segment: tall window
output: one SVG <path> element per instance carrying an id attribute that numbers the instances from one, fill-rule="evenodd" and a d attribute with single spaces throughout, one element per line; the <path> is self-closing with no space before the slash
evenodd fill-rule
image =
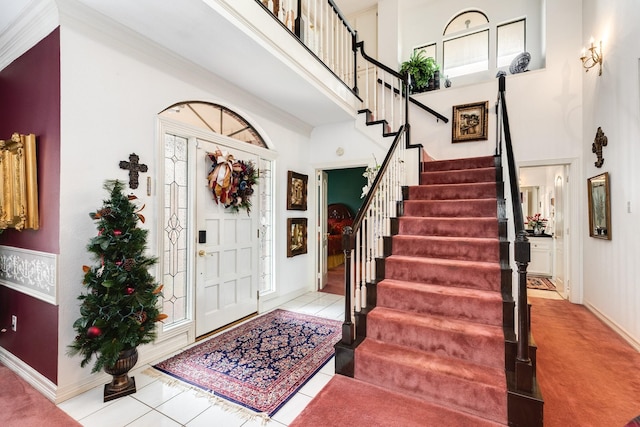
<path id="1" fill-rule="evenodd" d="M 526 21 L 524 19 L 501 25 L 497 27 L 497 66 L 498 68 L 510 65 L 515 57 L 526 50 L 525 36 L 526 32 Z"/>
<path id="2" fill-rule="evenodd" d="M 484 13 L 477 11 L 467 11 L 458 15 L 451 20 L 445 29 L 443 36 L 443 67 L 447 76 L 452 77 L 488 70 L 489 66 L 489 20 Z"/>

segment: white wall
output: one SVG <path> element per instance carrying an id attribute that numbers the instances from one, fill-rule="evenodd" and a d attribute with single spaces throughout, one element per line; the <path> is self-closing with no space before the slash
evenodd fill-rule
<path id="1" fill-rule="evenodd" d="M 159 238 L 157 231 L 162 208 L 158 205 L 159 187 L 164 182 L 160 172 L 162 147 L 159 143 L 157 114 L 174 103 L 187 100 L 207 101 L 222 104 L 241 114 L 252 123 L 278 154 L 275 169 L 276 194 L 275 207 L 275 266 L 277 291 L 267 298 L 278 298 L 310 290 L 313 286 L 314 246 L 310 241 L 308 254 L 286 259 L 285 229 L 287 216 L 311 217 L 315 207 L 314 199 L 310 198 L 307 212 L 287 212 L 285 195 L 287 170 L 313 175 L 313 170 L 309 165 L 309 137 L 307 125 L 244 92 L 240 88 L 166 54 L 131 34 L 119 34 L 126 43 L 113 40 L 103 33 L 76 22 L 67 22 L 61 28 L 62 131 L 61 166 L 61 234 L 59 265 L 60 308 L 58 399 L 67 398 L 103 379 L 90 375 L 90 367 L 80 370 L 79 359 L 66 357 L 66 346 L 75 338 L 72 323 L 79 315 L 77 297 L 82 291 L 82 264 L 93 264 L 86 250 L 87 241 L 96 234 L 95 225 L 87 214 L 100 207 L 107 195 L 103 189 L 104 179 L 127 179 L 127 172 L 119 169 L 118 164 L 134 152 L 140 156 L 141 162 L 148 165 L 149 172 L 141 175 L 141 186 L 134 192 L 145 206 L 146 226 L 149 230 L 149 251 L 157 256 Z M 189 337 L 176 337 L 172 344 L 158 343 L 164 353 L 175 351 Z M 146 196 L 146 176 L 152 177 L 152 195 Z M 154 351 L 142 349 L 141 358 Z"/>
<path id="2" fill-rule="evenodd" d="M 633 0 L 622 0 L 614 2 L 603 0 L 583 0 L 583 25 L 581 46 L 587 45 L 590 37 L 603 41 L 604 61 L 602 76 L 598 76 L 595 68 L 583 75 L 582 86 L 584 95 L 583 122 L 584 183 L 586 178 L 609 171 L 611 190 L 611 241 L 588 237 L 587 225 L 580 230 L 585 235 L 583 253 L 584 285 L 584 303 L 617 329 L 640 350 L 640 277 L 636 270 L 640 254 L 640 174 L 637 162 L 640 157 L 638 138 L 640 131 L 640 89 L 639 85 L 640 31 L 637 20 L 640 15 L 640 3 Z M 603 150 L 604 163 L 600 169 L 594 166 L 596 157 L 591 151 L 591 145 L 599 126 L 608 138 L 608 144 Z M 589 224 L 585 198 L 583 214 L 583 224 Z"/>

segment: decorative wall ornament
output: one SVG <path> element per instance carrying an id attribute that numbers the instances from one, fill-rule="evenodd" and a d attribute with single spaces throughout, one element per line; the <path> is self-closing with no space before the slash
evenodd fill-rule
<path id="1" fill-rule="evenodd" d="M 129 170 L 129 187 L 132 189 L 137 189 L 139 185 L 139 172 L 147 172 L 148 170 L 147 165 L 139 163 L 140 157 L 133 152 L 129 157 L 129 161 L 120 161 L 118 166 L 122 169 Z"/>
<path id="2" fill-rule="evenodd" d="M 599 45 L 594 45 L 594 40 L 591 36 L 590 43 L 590 47 L 586 50 L 583 46 L 582 53 L 580 59 L 585 70 L 586 73 L 592 68 L 598 65 L 598 75 L 601 76 L 602 74 L 603 57 L 602 48 L 602 41 L 599 42 Z"/>
<path id="3" fill-rule="evenodd" d="M 259 176 L 258 171 L 252 161 L 247 162 L 235 159 L 232 154 L 217 149 L 214 153 L 207 153 L 206 156 L 211 160 L 212 164 L 211 169 L 208 175 L 208 185 L 212 193 L 214 201 L 221 204 L 235 212 L 239 212 L 241 208 L 246 210 L 249 215 L 252 206 L 251 197 L 254 192 L 253 185 L 255 185 Z"/>
<path id="4" fill-rule="evenodd" d="M 18 230 L 29 229 L 39 230 L 36 146 L 36 138 L 34 134 L 22 135 L 14 132 L 10 140 L 0 140 L 0 229 L 13 228 Z"/>
<path id="5" fill-rule="evenodd" d="M 605 135 L 601 128 L 602 127 L 598 127 L 594 141 L 592 145 L 592 152 L 596 154 L 598 160 L 593 164 L 599 168 L 603 165 L 604 161 L 602 150 L 605 145 L 606 147 L 608 143 L 608 139 Z"/>
<path id="6" fill-rule="evenodd" d="M 521 73 L 527 71 L 527 69 L 531 59 L 531 54 L 527 52 L 523 52 L 516 56 L 511 63 L 509 67 L 510 74 L 516 74 Z"/>
<path id="7" fill-rule="evenodd" d="M 52 304 L 57 304 L 57 288 L 56 284 L 57 278 L 56 266 L 57 264 L 56 255 L 52 254 L 23 249 L 4 246 L 0 246 L 0 283 L 5 286 Z"/>
<path id="8" fill-rule="evenodd" d="M 488 101 L 455 106 L 453 108 L 452 143 L 472 141 L 483 140 L 488 140 Z"/>

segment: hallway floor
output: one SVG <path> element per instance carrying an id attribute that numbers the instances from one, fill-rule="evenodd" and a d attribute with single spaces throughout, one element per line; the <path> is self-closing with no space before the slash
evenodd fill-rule
<path id="1" fill-rule="evenodd" d="M 213 404 L 193 391 L 170 386 L 143 373 L 150 365 L 140 366 L 131 374 L 135 376 L 138 391 L 134 394 L 103 404 L 103 386 L 97 387 L 58 405 L 62 409 L 84 426 L 106 426 L 110 427 L 131 426 L 152 426 L 156 427 L 173 426 L 190 426 L 257 427 L 261 426 L 278 427 L 288 426 L 335 374 L 333 358 L 275 414 L 265 425 L 260 417 L 250 421 L 238 413 L 229 412 Z M 344 298 L 337 295 L 318 292 L 310 292 L 279 307 L 284 309 L 333 319 L 342 320 L 344 311 Z M 554 398 L 553 393 L 548 393 L 545 400 L 545 417 L 549 422 L 549 427 L 564 425 L 553 421 L 553 417 L 557 417 L 568 411 L 562 409 L 561 400 Z M 528 296 L 540 299 L 563 300 L 556 291 L 530 290 Z M 562 382 L 561 373 L 554 373 L 555 381 L 547 378 L 541 387 L 554 387 L 554 381 Z M 559 350 L 547 342 L 544 351 L 553 355 Z M 595 405 L 605 404 L 606 399 L 594 397 L 590 404 Z M 589 321 L 600 322 L 595 316 L 588 314 Z M 597 427 L 608 425 L 595 422 L 592 426 Z M 633 414 L 640 411 L 640 406 Z M 543 336 L 539 333 L 541 342 Z M 584 379 L 589 380 L 588 375 Z"/>
<path id="2" fill-rule="evenodd" d="M 103 385 L 97 387 L 62 403 L 58 406 L 83 425 L 89 427 L 145 427 L 149 426 L 164 427 L 189 426 L 259 427 L 264 425 L 261 418 L 248 420 L 239 413 L 227 411 L 213 404 L 193 391 L 170 386 L 143 373 L 151 365 L 142 365 L 129 374 L 135 377 L 137 393 L 112 401 L 103 403 Z M 333 358 L 278 411 L 266 425 L 273 427 L 287 426 L 306 406 L 331 378 L 335 373 L 335 363 Z M 280 306 L 279 308 L 301 313 L 339 320 L 344 320 L 344 297 L 326 293 L 310 292 Z"/>

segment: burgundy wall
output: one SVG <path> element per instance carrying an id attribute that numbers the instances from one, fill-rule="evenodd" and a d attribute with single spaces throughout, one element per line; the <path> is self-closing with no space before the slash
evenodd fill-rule
<path id="1" fill-rule="evenodd" d="M 0 72 L 0 139 L 9 139 L 14 132 L 25 134 L 32 133 L 36 135 L 37 147 L 40 230 L 17 231 L 10 229 L 0 235 L 0 244 L 15 247 L 59 254 L 60 136 L 60 36 L 58 28 L 32 48 Z M 0 333 L 0 345 L 57 385 L 58 307 L 0 285 L 0 329 L 6 328 L 8 332 Z M 17 332 L 11 332 L 11 315 L 18 316 Z"/>
<path id="2" fill-rule="evenodd" d="M 40 230 L 24 230 L 20 232 L 8 228 L 0 237 L 0 244 L 56 254 L 59 253 L 60 147 L 60 44 L 59 29 L 56 30 L 0 72 L 0 139 L 9 139 L 14 132 L 25 134 L 32 133 L 36 135 Z"/>
<path id="3" fill-rule="evenodd" d="M 58 322 L 58 307 L 0 285 L 0 329 L 6 329 L 5 333 L 0 333 L 0 345 L 54 383 L 57 384 L 58 336 L 57 326 Z M 16 315 L 18 320 L 16 332 L 11 331 L 11 315 Z"/>

